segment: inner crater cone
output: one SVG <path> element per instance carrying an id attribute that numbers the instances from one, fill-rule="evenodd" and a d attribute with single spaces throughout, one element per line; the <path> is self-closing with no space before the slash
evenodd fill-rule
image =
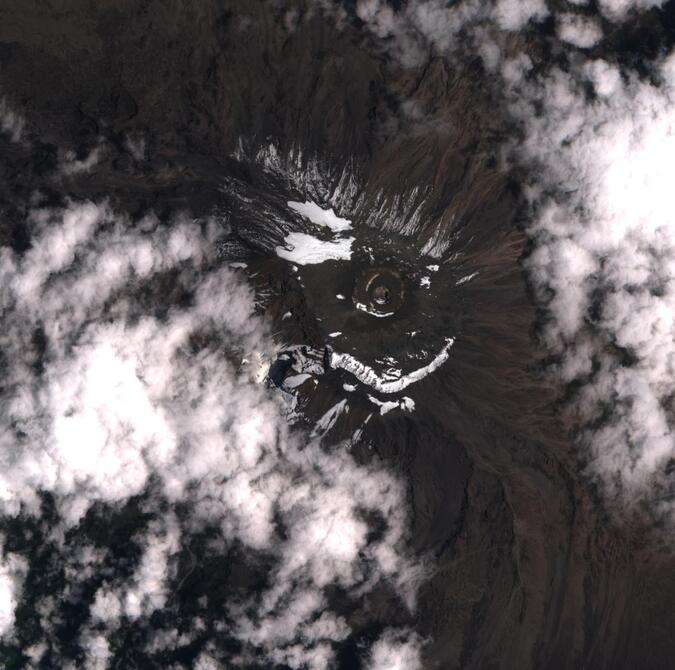
<path id="1" fill-rule="evenodd" d="M 378 285 L 373 291 L 372 294 L 374 302 L 379 305 L 384 305 L 390 302 L 391 296 L 389 289 L 382 285 Z"/>
<path id="2" fill-rule="evenodd" d="M 403 304 L 405 297 L 404 283 L 399 273 L 393 268 L 370 268 L 365 271 L 357 278 L 353 294 L 353 300 L 355 304 L 361 303 L 367 305 L 370 310 L 384 314 L 390 314 L 396 312 Z"/>

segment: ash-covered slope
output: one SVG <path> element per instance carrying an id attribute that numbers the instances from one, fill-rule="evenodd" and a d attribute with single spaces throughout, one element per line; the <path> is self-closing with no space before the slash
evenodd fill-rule
<path id="1" fill-rule="evenodd" d="M 507 103 L 467 36 L 458 31 L 452 58 L 431 41 L 409 65 L 393 57 L 390 49 L 355 6 L 265 2 L 76 3 L 67 10 L 23 2 L 0 8 L 0 93 L 26 124 L 18 135 L 2 134 L 2 246 L 7 289 L 2 305 L 6 322 L 3 463 L 13 479 L 2 525 L 8 610 L 1 652 L 5 667 L 176 667 L 505 668 L 632 667 L 645 649 L 651 649 L 650 667 L 666 667 L 671 649 L 655 627 L 628 634 L 639 616 L 668 622 L 669 569 L 648 554 L 644 564 L 581 474 L 542 369 L 545 352 L 534 342 L 535 316 L 519 260 L 527 253 L 522 172 L 505 166 L 502 151 L 517 137 Z M 545 29 L 511 35 L 505 48 L 529 47 L 536 64 L 559 58 Z M 83 415 L 98 448 L 90 459 L 68 451 L 82 426 L 65 420 Z M 310 239 L 321 254 L 328 244 L 353 239 L 341 256 L 310 264 L 297 241 Z M 350 226 L 334 230 L 305 214 L 331 209 Z M 124 412 L 105 412 L 131 395 L 154 419 L 123 402 Z M 258 383 L 270 365 L 270 388 Z M 67 249 L 58 263 L 49 251 Z"/>

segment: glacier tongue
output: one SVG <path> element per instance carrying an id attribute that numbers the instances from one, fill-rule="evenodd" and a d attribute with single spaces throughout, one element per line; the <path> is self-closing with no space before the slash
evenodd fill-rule
<path id="1" fill-rule="evenodd" d="M 362 363 L 349 354 L 331 352 L 329 360 L 331 367 L 344 369 L 352 374 L 361 382 L 382 393 L 397 393 L 412 384 L 419 381 L 436 370 L 448 359 L 450 349 L 454 343 L 454 338 L 446 338 L 446 344 L 431 362 L 425 366 L 394 380 L 388 380 L 379 375 L 370 367 Z"/>

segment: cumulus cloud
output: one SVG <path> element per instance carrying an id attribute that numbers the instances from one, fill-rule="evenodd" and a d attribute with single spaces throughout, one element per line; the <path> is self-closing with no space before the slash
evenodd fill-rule
<path id="1" fill-rule="evenodd" d="M 213 656 L 206 652 L 202 652 L 198 658 L 194 666 L 195 670 L 221 670 L 223 667 Z"/>
<path id="2" fill-rule="evenodd" d="M 588 48 L 592 47 L 602 39 L 603 34 L 598 21 L 590 18 L 572 14 L 562 14 L 557 19 L 557 33 L 559 38 L 563 41 L 581 48 Z"/>
<path id="3" fill-rule="evenodd" d="M 626 21 L 636 14 L 663 5 L 662 0 L 599 0 L 597 16 L 574 13 L 574 7 L 588 5 L 587 0 L 568 0 L 568 8 L 542 0 L 495 0 L 489 3 L 470 0 L 449 3 L 442 0 L 413 0 L 396 9 L 383 0 L 358 0 L 355 12 L 386 49 L 405 67 L 421 66 L 431 50 L 444 55 L 465 54 L 466 36 L 483 59 L 487 69 L 492 72 L 497 66 L 503 34 L 527 30 L 533 24 L 541 23 L 552 16 L 556 23 L 558 40 L 583 49 L 591 48 L 602 39 L 601 18 L 617 23 Z"/>
<path id="4" fill-rule="evenodd" d="M 344 448 L 327 452 L 315 442 L 289 432 L 279 402 L 271 392 L 250 380 L 243 361 L 275 348 L 262 321 L 255 316 L 252 292 L 217 257 L 220 223 L 178 216 L 167 225 L 150 216 L 133 222 L 102 203 L 71 203 L 60 209 L 34 209 L 28 214 L 33 244 L 22 256 L 5 247 L 0 250 L 0 306 L 4 327 L 0 336 L 4 381 L 0 407 L 0 508 L 6 517 L 41 518 L 44 492 L 51 494 L 59 523 L 49 528 L 50 543 L 63 555 L 66 589 L 40 604 L 43 638 L 34 642 L 34 656 L 52 639 L 60 598 L 77 601 L 92 582 L 99 585 L 81 602 L 90 609 L 80 635 L 85 667 L 105 668 L 115 654 L 114 636 L 122 627 L 146 621 L 167 608 L 178 579 L 178 557 L 195 535 L 216 528 L 221 539 L 209 551 L 237 542 L 247 551 L 275 556 L 262 593 L 241 596 L 224 611 L 240 644 L 236 663 L 262 658 L 296 667 L 324 668 L 351 630 L 343 616 L 331 608 L 327 590 L 338 587 L 358 600 L 386 582 L 412 610 L 422 570 L 405 555 L 407 516 L 404 485 L 379 465 L 358 465 Z M 70 547 L 64 538 L 82 525 L 95 505 L 119 507 L 140 496 L 148 496 L 143 513 L 156 514 L 161 501 L 163 512 L 131 538 L 140 551 L 133 570 L 120 576 L 108 567 L 112 548 Z M 19 593 L 15 560 L 13 571 L 2 573 L 9 631 L 14 604 Z M 199 657 L 202 667 L 218 667 L 223 653 L 215 648 Z M 372 514 L 383 522 L 376 538 L 371 533 Z M 159 639 L 148 645 L 148 653 L 163 646 Z M 166 633 L 177 645 L 186 638 Z"/>
<path id="5" fill-rule="evenodd" d="M 415 0 L 396 10 L 384 0 L 358 0 L 355 12 L 372 32 L 405 67 L 419 66 L 428 55 L 430 48 L 441 54 L 447 54 L 456 50 L 461 42 L 459 38 L 460 32 L 465 31 L 474 42 L 477 49 L 484 59 L 488 68 L 493 69 L 499 57 L 499 49 L 493 36 L 498 31 L 512 32 L 524 29 L 530 22 L 537 23 L 546 19 L 550 13 L 546 0 L 497 0 L 492 3 L 472 0 L 450 3 L 440 0 Z M 589 42 L 593 32 L 594 24 L 569 17 L 563 20 L 563 39 Z"/>
<path id="6" fill-rule="evenodd" d="M 516 31 L 522 29 L 531 21 L 542 21 L 549 13 L 545 0 L 527 0 L 522 2 L 511 0 L 497 0 L 494 8 L 493 15 L 495 22 L 501 29 L 509 31 Z"/>
<path id="7" fill-rule="evenodd" d="M 421 670 L 422 666 L 419 650 L 419 642 L 415 637 L 401 631 L 389 631 L 373 645 L 369 665 L 367 666 L 369 670 Z"/>
<path id="8" fill-rule="evenodd" d="M 82 640 L 82 646 L 85 650 L 85 658 L 84 667 L 88 670 L 106 670 L 109 661 L 112 655 L 109 644 L 105 636 L 101 634 L 92 634 L 85 636 Z"/>
<path id="9" fill-rule="evenodd" d="M 531 233 L 536 245 L 527 265 L 547 320 L 544 335 L 548 347 L 559 355 L 558 371 L 564 381 L 581 383 L 574 405 L 574 415 L 588 453 L 591 472 L 601 480 L 608 495 L 624 509 L 642 497 L 659 496 L 659 486 L 667 486 L 666 467 L 675 454 L 672 395 L 675 391 L 675 222 L 670 204 L 669 164 L 675 148 L 675 82 L 672 57 L 654 67 L 657 83 L 640 81 L 634 74 L 626 77 L 605 61 L 592 61 L 573 74 L 555 70 L 536 81 L 513 74 L 513 113 L 522 121 L 527 139 L 517 150 L 523 162 L 540 167 L 540 174 L 528 191 L 537 213 Z M 584 87 L 591 85 L 595 95 L 590 99 Z M 666 505 L 662 511 L 672 517 L 673 511 Z M 535 114 L 536 104 L 543 113 Z"/>
<path id="10" fill-rule="evenodd" d="M 642 11 L 655 7 L 659 7 L 663 4 L 663 0 L 599 0 L 598 4 L 601 11 L 608 19 L 615 21 L 619 21 L 627 19 L 631 12 Z"/>
<path id="11" fill-rule="evenodd" d="M 24 578 L 27 571 L 27 563 L 22 557 L 10 552 L 3 553 L 4 538 L 0 537 L 0 553 L 5 554 L 0 557 L 0 638 L 11 633 L 14 625 L 15 612 L 21 593 Z"/>
<path id="12" fill-rule="evenodd" d="M 484 18 L 489 10 L 484 3 L 473 0 L 450 4 L 441 0 L 426 0 L 407 3 L 400 9 L 395 12 L 385 0 L 358 0 L 355 11 L 359 17 L 378 38 L 385 40 L 388 46 L 404 66 L 411 67 L 421 64 L 426 56 L 430 45 L 439 52 L 445 52 L 453 48 L 458 34 L 463 28 Z"/>
<path id="13" fill-rule="evenodd" d="M 135 619 L 141 616 L 149 616 L 155 611 L 164 607 L 167 599 L 167 583 L 171 574 L 169 563 L 169 558 L 178 552 L 179 546 L 180 531 L 177 521 L 173 515 L 169 515 L 163 522 L 160 529 L 152 528 L 144 534 L 144 552 L 139 565 L 131 580 L 131 585 L 127 582 L 123 599 L 124 614 L 129 618 Z M 115 603 L 108 603 L 112 605 L 112 614 L 115 614 Z"/>

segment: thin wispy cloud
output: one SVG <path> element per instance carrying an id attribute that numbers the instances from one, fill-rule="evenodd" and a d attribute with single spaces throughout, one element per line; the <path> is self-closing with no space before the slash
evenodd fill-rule
<path id="1" fill-rule="evenodd" d="M 25 119 L 14 109 L 4 96 L 0 96 L 0 133 L 5 134 L 13 142 L 17 143 L 21 142 L 24 137 L 25 124 Z"/>

